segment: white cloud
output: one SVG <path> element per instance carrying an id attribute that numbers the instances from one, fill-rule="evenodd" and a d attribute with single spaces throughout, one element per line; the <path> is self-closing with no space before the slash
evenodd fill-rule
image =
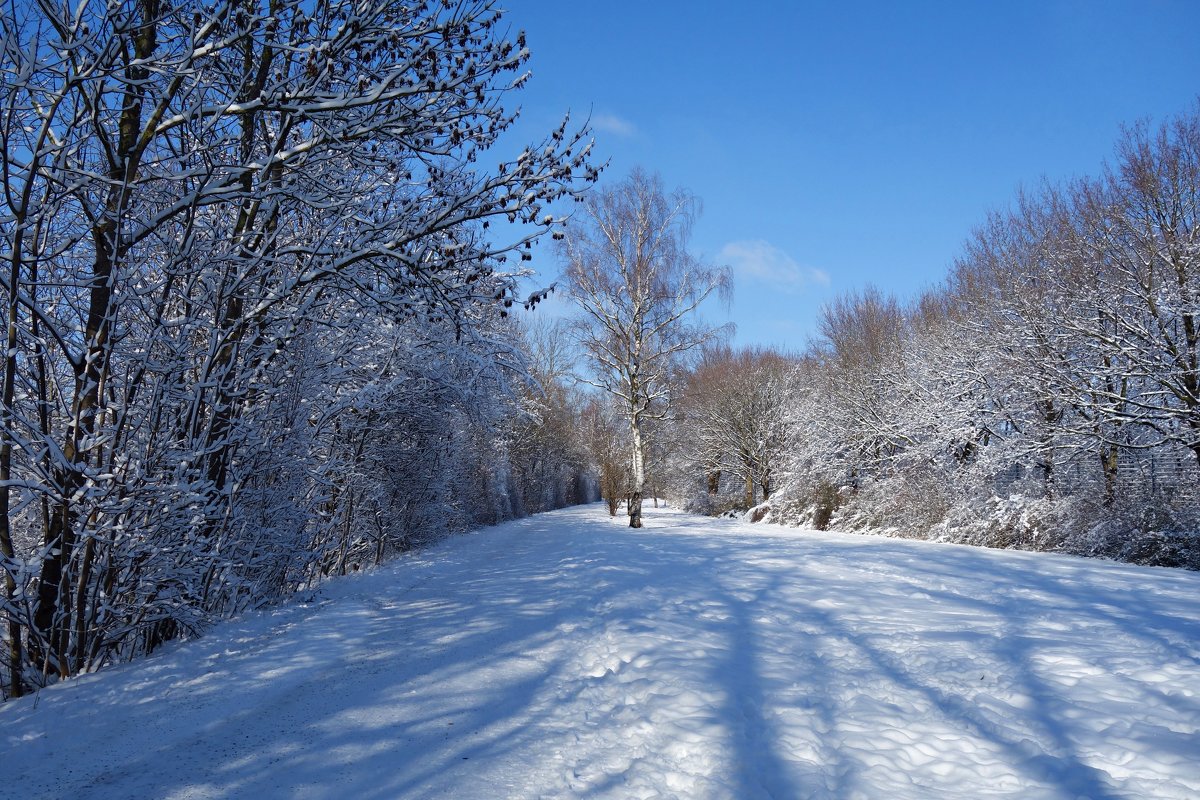
<path id="1" fill-rule="evenodd" d="M 784 291 L 797 292 L 813 285 L 830 286 L 830 276 L 821 269 L 803 266 L 781 249 L 764 240 L 746 240 L 727 243 L 717 255 L 717 259 L 730 265 L 738 277 L 769 284 Z"/>
<path id="2" fill-rule="evenodd" d="M 623 137 L 633 136 L 636 132 L 636 128 L 632 122 L 612 114 L 598 113 L 592 115 L 590 121 L 591 125 L 595 130 Z"/>

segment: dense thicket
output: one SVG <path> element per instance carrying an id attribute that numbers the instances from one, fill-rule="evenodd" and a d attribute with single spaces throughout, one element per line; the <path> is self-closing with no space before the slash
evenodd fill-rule
<path id="1" fill-rule="evenodd" d="M 870 289 L 843 296 L 823 309 L 817 341 L 791 365 L 782 416 L 788 442 L 772 471 L 780 490 L 768 498 L 775 520 L 1004 547 L 1061 550 L 1152 563 L 1200 567 L 1200 198 L 1200 106 L 1196 111 L 1156 128 L 1141 124 L 1125 131 L 1113 162 L 1097 177 L 1023 193 L 1008 211 L 994 214 L 974 233 L 942 286 L 906 303 Z M 693 499 L 706 480 L 710 496 L 726 493 L 714 507 L 749 506 L 763 498 L 713 479 L 736 465 L 745 446 L 734 439 L 713 440 L 779 412 L 738 411 L 770 378 L 749 374 L 750 353 L 691 368 L 675 439 L 691 444 L 675 457 L 685 468 L 676 492 Z M 765 428 L 748 440 L 761 447 L 782 435 Z"/>
<path id="2" fill-rule="evenodd" d="M 794 359 L 771 350 L 756 348 L 735 350 L 724 343 L 703 348 L 691 364 L 679 372 L 672 411 L 672 423 L 665 428 L 670 482 L 690 510 L 716 515 L 735 508 L 748 509 L 773 496 L 788 442 L 788 430 L 785 412 L 793 394 Z"/>
<path id="3" fill-rule="evenodd" d="M 502 311 L 512 303 L 518 264 L 532 238 L 562 222 L 546 206 L 595 180 L 585 140 L 564 125 L 507 161 L 491 149 L 514 120 L 503 99 L 526 79 L 523 35 L 510 41 L 491 2 L 403 3 L 392 0 L 127 0 L 109 3 L 31 3 L 6 6 L 0 55 L 0 129 L 5 184 L 0 219 L 6 326 L 0 405 L 0 566 L 3 574 L 4 694 L 150 650 L 164 640 L 444 531 L 559 503 L 589 491 L 571 452 L 530 455 L 521 442 L 564 407 L 563 399 L 536 395 L 524 379 L 529 354 Z M 575 487 L 531 496 L 525 476 L 535 472 Z"/>

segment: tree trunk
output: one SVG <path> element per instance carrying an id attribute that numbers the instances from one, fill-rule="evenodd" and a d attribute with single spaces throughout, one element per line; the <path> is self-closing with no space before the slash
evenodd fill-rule
<path id="1" fill-rule="evenodd" d="M 642 528 L 642 501 L 645 483 L 644 443 L 640 424 L 641 420 L 635 415 L 631 421 L 632 449 L 632 471 L 631 475 L 632 489 L 629 497 L 628 510 L 631 528 Z"/>
<path id="2" fill-rule="evenodd" d="M 617 476 L 618 472 L 617 467 L 610 463 L 602 468 L 601 477 L 601 493 L 606 502 L 611 517 L 615 517 L 619 508 L 621 498 L 619 481 Z"/>
<path id="3" fill-rule="evenodd" d="M 12 475 L 13 442 L 11 432 L 13 426 L 12 409 L 15 397 L 15 385 L 17 366 L 18 289 L 20 285 L 21 226 L 18 226 L 13 252 L 12 269 L 9 278 L 9 292 L 7 314 L 6 356 L 4 360 L 3 395 L 0 399 L 0 554 L 3 558 L 5 600 L 12 606 L 17 593 L 17 585 L 13 575 L 17 568 L 16 555 L 10 525 L 10 482 Z M 21 675 L 23 663 L 21 626 L 11 611 L 8 619 L 10 688 L 11 697 L 19 697 L 24 693 Z"/>
<path id="4" fill-rule="evenodd" d="M 137 4 L 141 23 L 131 37 L 132 53 L 126 52 L 124 68 L 125 86 L 122 107 L 107 171 L 110 183 L 102 214 L 91 224 L 91 238 L 94 249 L 82 357 L 76 364 L 71 413 L 62 451 L 61 465 L 55 471 L 55 503 L 43 536 L 44 553 L 40 570 L 37 603 L 32 623 L 30 650 L 46 669 L 51 664 L 63 678 L 71 674 L 68 650 L 74 609 L 70 589 L 70 568 L 79 536 L 75 528 L 79 492 L 87 485 L 86 470 L 94 455 L 96 431 L 103 413 L 104 388 L 114 344 L 112 338 L 116 315 L 115 289 L 120 267 L 130 245 L 121 238 L 120 219 L 129 202 L 146 142 L 142 140 L 144 91 L 151 74 L 146 64 L 156 49 L 160 9 L 159 0 L 142 0 Z"/>
<path id="5" fill-rule="evenodd" d="M 1104 505 L 1110 507 L 1115 503 L 1118 472 L 1118 448 L 1114 445 L 1102 445 L 1099 453 L 1104 479 Z"/>

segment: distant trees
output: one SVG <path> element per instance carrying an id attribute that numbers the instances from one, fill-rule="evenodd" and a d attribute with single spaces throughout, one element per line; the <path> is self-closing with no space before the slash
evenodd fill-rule
<path id="1" fill-rule="evenodd" d="M 1097 177 L 1021 193 L 1007 211 L 993 214 L 973 233 L 943 284 L 906 303 L 870 287 L 835 298 L 820 314 L 817 339 L 797 356 L 711 345 L 689 363 L 673 362 L 670 413 L 659 421 L 671 494 L 695 509 L 715 513 L 756 507 L 755 515 L 825 528 L 865 529 L 991 546 L 1057 550 L 1200 568 L 1200 372 L 1200 104 L 1194 111 L 1156 128 L 1141 123 L 1124 131 L 1113 162 Z"/>
<path id="2" fill-rule="evenodd" d="M 600 492 L 606 504 L 610 516 L 616 516 L 621 501 L 625 499 L 630 482 L 630 469 L 629 446 L 627 440 L 628 423 L 621 418 L 608 397 L 593 397 L 588 400 L 582 411 L 581 420 L 591 460 L 597 470 Z"/>
<path id="3" fill-rule="evenodd" d="M 686 246 L 698 207 L 696 199 L 681 189 L 667 196 L 659 178 L 637 170 L 621 183 L 593 193 L 586 200 L 581 218 L 570 225 L 560 243 L 569 294 L 581 312 L 574 331 L 593 368 L 589 382 L 615 398 L 630 429 L 630 471 L 629 514 L 631 527 L 641 527 L 641 505 L 646 479 L 646 425 L 665 415 L 671 390 L 670 374 L 676 357 L 713 339 L 718 331 L 693 320 L 693 313 L 709 296 L 730 291 L 729 270 L 705 264 L 689 253 Z"/>
<path id="4" fill-rule="evenodd" d="M 6 9 L 0 55 L 0 124 L 4 177 L 0 223 L 6 327 L 0 386 L 0 570 L 4 575 L 5 692 L 15 695 L 42 676 L 67 676 L 146 651 L 211 619 L 268 601 L 330 572 L 496 511 L 507 477 L 479 475 L 513 403 L 512 376 L 524 370 L 524 357 L 499 318 L 512 302 L 517 274 L 504 263 L 527 258 L 526 244 L 563 221 L 546 209 L 556 199 L 578 195 L 596 176 L 585 131 L 569 132 L 565 123 L 511 159 L 479 164 L 514 120 L 503 101 L 526 80 L 524 36 L 509 38 L 492 3 L 264 0 L 220 4 L 132 0 L 122 3 L 31 4 Z"/>
<path id="5" fill-rule="evenodd" d="M 1124 131 L 1114 162 L 1097 177 L 1023 193 L 1007 212 L 994 214 L 973 234 L 943 286 L 905 304 L 871 290 L 839 298 L 824 311 L 819 342 L 804 356 L 788 418 L 791 440 L 777 515 L 798 521 L 830 520 L 843 527 L 895 528 L 913 535 L 997 546 L 1068 550 L 1147 562 L 1200 566 L 1200 547 L 1193 532 L 1200 523 L 1200 192 L 1200 106 L 1192 112 L 1156 128 L 1141 124 Z"/>
<path id="6" fill-rule="evenodd" d="M 592 445 L 590 401 L 572 378 L 574 355 L 564 322 L 534 320 L 524 327 L 523 342 L 530 375 L 519 394 L 521 414 L 513 418 L 507 429 L 508 451 L 521 508 L 530 513 L 595 500 L 597 491 Z"/>
<path id="7" fill-rule="evenodd" d="M 675 448 L 691 479 L 701 478 L 705 500 L 697 508 L 718 509 L 723 477 L 734 477 L 741 488 L 741 507 L 749 509 L 760 499 L 767 501 L 775 489 L 779 462 L 788 447 L 788 432 L 785 421 L 787 407 L 793 401 L 795 362 L 790 358 L 773 350 L 758 348 L 734 349 L 723 343 L 704 348 L 695 364 L 685 372 L 671 425 Z"/>

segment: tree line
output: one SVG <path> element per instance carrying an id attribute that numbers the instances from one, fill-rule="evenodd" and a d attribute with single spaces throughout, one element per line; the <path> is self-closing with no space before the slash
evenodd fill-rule
<path id="1" fill-rule="evenodd" d="M 1155 127 L 1143 122 L 1126 129 L 1100 175 L 1024 191 L 972 233 L 942 284 L 904 302 L 870 287 L 842 295 L 822 308 L 816 338 L 796 353 L 727 346 L 713 330 L 690 325 L 664 336 L 655 353 L 684 342 L 670 365 L 659 365 L 657 390 L 640 395 L 654 413 L 652 467 L 678 502 L 707 513 L 753 510 L 757 519 L 1002 547 L 1063 551 L 1147 563 L 1200 568 L 1200 169 L 1200 104 L 1193 111 Z M 607 369 L 611 352 L 623 351 L 623 392 L 613 392 L 628 419 L 628 393 L 647 361 L 629 353 L 630 336 L 593 324 L 582 343 Z M 577 276 L 593 263 L 568 249 L 573 293 L 585 310 L 615 307 L 620 291 L 603 300 Z M 599 232 L 621 219 L 625 236 L 638 232 L 637 214 L 609 215 Z M 653 257 L 691 270 L 676 244 Z M 635 199 L 645 188 L 637 175 L 620 190 Z M 650 304 L 678 307 L 668 293 L 647 297 Z M 710 285 L 688 276 L 690 287 Z M 646 275 L 667 274 L 648 265 Z"/>
<path id="2" fill-rule="evenodd" d="M 587 128 L 563 124 L 505 157 L 498 146 L 516 118 L 507 101 L 526 82 L 529 50 L 489 1 L 399 3 L 393 0 L 126 0 L 7 5 L 0 49 L 0 122 L 5 189 L 0 208 L 6 329 L 0 388 L 0 606 L 5 650 L 0 688 L 5 696 L 155 649 L 160 643 L 444 533 L 594 495 L 581 453 L 536 440 L 545 424 L 546 393 L 534 384 L 533 355 L 506 309 L 542 297 L 517 298 L 517 282 L 533 239 L 562 225 L 553 201 L 577 197 L 598 176 Z"/>

